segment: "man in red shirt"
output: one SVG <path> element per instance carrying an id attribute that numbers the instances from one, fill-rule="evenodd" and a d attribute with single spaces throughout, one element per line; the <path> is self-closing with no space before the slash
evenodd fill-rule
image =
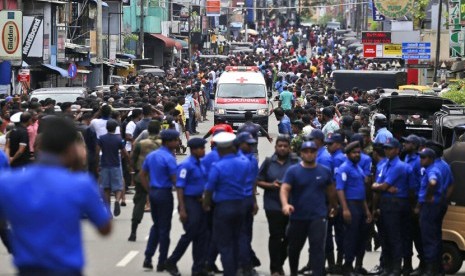
<path id="1" fill-rule="evenodd" d="M 211 128 L 205 135 L 202 139 L 206 139 L 215 133 L 219 130 L 221 130 L 227 132 L 233 133 L 233 130 L 231 126 L 222 118 L 218 118 L 217 121 L 218 123 Z"/>

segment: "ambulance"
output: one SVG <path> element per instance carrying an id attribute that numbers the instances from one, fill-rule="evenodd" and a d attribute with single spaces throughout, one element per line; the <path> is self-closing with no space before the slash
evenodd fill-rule
<path id="1" fill-rule="evenodd" d="M 272 94 L 267 92 L 265 80 L 258 67 L 254 66 L 227 66 L 219 78 L 215 95 L 214 116 L 215 125 L 220 118 L 226 121 L 236 130 L 245 123 L 244 114 L 247 111 L 251 111 L 253 115 L 253 122 L 261 125 L 264 129 L 268 131 L 268 120 L 269 112 L 268 101 Z"/>

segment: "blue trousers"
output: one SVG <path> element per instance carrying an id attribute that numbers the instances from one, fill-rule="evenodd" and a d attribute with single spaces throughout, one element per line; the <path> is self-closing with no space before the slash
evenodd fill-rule
<path id="1" fill-rule="evenodd" d="M 310 244 L 310 253 L 311 257 L 310 262 L 314 276 L 325 275 L 325 245 L 327 229 L 327 218 L 318 218 L 320 219 L 306 220 L 290 220 L 287 233 L 289 247 L 288 248 L 288 255 L 291 275 L 297 275 L 300 255 L 300 253 L 308 237 Z"/>
<path id="2" fill-rule="evenodd" d="M 241 249 L 240 242 L 244 224 L 246 219 L 246 211 L 243 207 L 244 205 L 243 200 L 233 200 L 229 201 L 217 202 L 214 211 L 213 231 L 214 239 L 218 247 L 225 276 L 235 276 L 239 267 L 239 255 L 245 253 L 240 251 Z M 241 251 L 245 251 L 243 247 Z"/>
<path id="3" fill-rule="evenodd" d="M 360 251 L 365 249 L 365 243 L 369 228 L 369 224 L 366 223 L 366 215 L 364 211 L 364 206 L 362 201 L 354 201 L 348 200 L 347 203 L 349 209 L 351 213 L 351 224 L 344 223 L 344 255 L 345 263 L 350 263 L 351 265 Z"/>
<path id="4" fill-rule="evenodd" d="M 421 207 L 420 214 L 420 223 L 421 235 L 423 246 L 423 251 L 424 259 L 425 263 L 440 263 L 442 256 L 442 222 L 448 206 L 444 203 L 423 203 Z"/>
<path id="5" fill-rule="evenodd" d="M 219 254 L 218 248 L 216 243 L 213 237 L 213 227 L 214 213 L 215 205 L 213 205 L 210 212 L 208 213 L 207 214 L 207 225 L 208 229 L 207 246 L 207 261 L 206 259 L 207 266 L 213 266 Z"/>
<path id="6" fill-rule="evenodd" d="M 410 215 L 410 205 L 407 199 L 393 198 L 381 198 L 380 208 L 382 219 L 382 226 L 384 233 L 384 238 L 382 239 L 383 253 L 386 259 L 392 262 L 401 262 L 404 252 L 408 252 L 408 241 L 411 240 L 410 231 L 411 230 L 410 223 L 411 222 Z M 410 242 L 410 252 L 412 251 L 411 244 Z"/>
<path id="7" fill-rule="evenodd" d="M 156 189 L 152 188 L 149 194 L 151 209 L 151 214 L 153 222 L 146 248 L 145 255 L 147 259 L 151 259 L 154 255 L 158 245 L 160 246 L 159 251 L 159 259 L 158 264 L 164 264 L 167 258 L 170 241 L 170 237 L 171 223 L 173 211 L 173 196 L 171 188 L 165 189 Z"/>
<path id="8" fill-rule="evenodd" d="M 334 229 L 334 239 L 336 243 L 338 253 L 342 253 L 343 251 L 344 239 L 344 223 L 342 215 L 342 209 L 340 209 L 336 217 L 328 219 L 327 235 L 326 240 L 326 253 L 334 252 L 333 233 L 333 227 Z"/>
<path id="9" fill-rule="evenodd" d="M 245 219 L 242 230 L 242 233 L 240 237 L 240 252 L 241 252 L 239 260 L 240 266 L 245 269 L 253 268 L 252 267 L 251 261 L 253 256 L 255 256 L 255 252 L 253 250 L 251 245 L 253 234 L 253 222 L 254 218 L 253 213 L 253 207 L 254 201 L 252 197 L 250 197 L 243 200 L 243 207 L 242 207 L 245 212 Z"/>
<path id="10" fill-rule="evenodd" d="M 195 197 L 185 196 L 184 200 L 187 213 L 187 221 L 183 225 L 185 232 L 181 237 L 173 252 L 167 261 L 171 263 L 176 264 L 181 259 L 191 242 L 193 245 L 193 261 L 192 274 L 203 271 L 207 254 L 207 239 L 208 235 L 207 228 L 207 213 L 202 209 L 201 197 Z"/>

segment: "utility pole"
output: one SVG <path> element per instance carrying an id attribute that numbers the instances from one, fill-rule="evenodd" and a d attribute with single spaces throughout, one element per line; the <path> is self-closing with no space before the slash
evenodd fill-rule
<path id="1" fill-rule="evenodd" d="M 191 49 L 192 51 L 191 38 L 191 28 L 192 12 L 192 8 L 191 4 L 189 4 L 189 8 L 188 12 L 189 16 L 188 21 L 188 50 L 189 66 L 189 70 L 191 70 L 192 62 L 192 54 Z"/>
<path id="2" fill-rule="evenodd" d="M 138 54 L 138 58 L 143 58 L 144 40 L 144 16 L 145 18 L 144 11 L 145 1 L 143 0 L 141 0 L 140 20 L 139 37 L 138 49 L 137 54 Z"/>
<path id="3" fill-rule="evenodd" d="M 103 85 L 103 52 L 102 31 L 102 23 L 103 17 L 102 19 L 103 14 L 102 9 L 102 0 L 97 0 L 97 17 L 96 21 L 97 28 L 96 32 L 97 44 L 97 61 L 99 64 L 100 69 L 98 81 L 99 85 Z"/>
<path id="4" fill-rule="evenodd" d="M 439 65 L 440 55 L 440 40 L 441 32 L 442 12 L 442 8 L 443 0 L 439 0 L 439 5 L 437 19 L 437 27 L 436 46 L 436 52 L 435 61 L 433 78 L 433 82 L 436 82 L 437 80 L 438 69 Z"/>

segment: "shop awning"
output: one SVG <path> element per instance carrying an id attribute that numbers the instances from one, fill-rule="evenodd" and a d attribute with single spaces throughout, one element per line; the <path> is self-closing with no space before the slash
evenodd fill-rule
<path id="1" fill-rule="evenodd" d="M 188 48 L 188 44 L 185 40 L 175 39 L 176 44 L 179 44 L 180 47 L 177 46 L 176 48 L 179 50 L 183 48 Z"/>
<path id="2" fill-rule="evenodd" d="M 136 59 L 136 56 L 131 54 L 125 53 L 117 53 L 116 56 L 116 58 L 123 59 Z"/>
<path id="3" fill-rule="evenodd" d="M 65 43 L 65 48 L 72 50 L 74 52 L 82 54 L 88 54 L 90 50 L 90 47 L 88 46 L 76 44 L 68 42 Z"/>
<path id="4" fill-rule="evenodd" d="M 39 2 L 46 2 L 56 4 L 64 4 L 68 3 L 66 1 L 52 0 L 36 0 Z"/>
<path id="5" fill-rule="evenodd" d="M 175 40 L 161 34 L 151 34 L 151 36 L 164 42 L 165 46 L 165 47 L 170 48 L 176 47 L 177 48 Z M 181 47 L 182 49 L 182 46 Z"/>
<path id="6" fill-rule="evenodd" d="M 43 66 L 55 72 L 55 73 L 67 78 L 68 76 L 68 71 L 57 66 L 56 66 L 49 64 L 42 64 L 42 66 Z"/>

